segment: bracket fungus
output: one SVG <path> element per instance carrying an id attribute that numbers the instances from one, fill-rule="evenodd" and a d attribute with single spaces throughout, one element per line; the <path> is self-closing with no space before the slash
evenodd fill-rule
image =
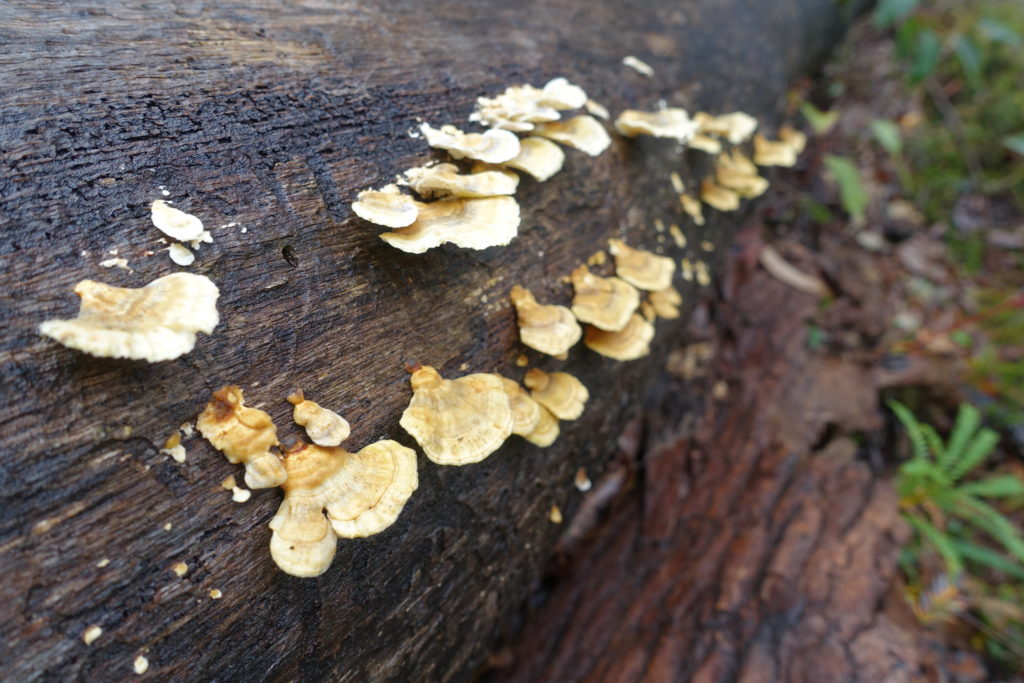
<path id="1" fill-rule="evenodd" d="M 393 228 L 407 227 L 417 220 L 419 206 L 410 195 L 400 194 L 396 185 L 389 185 L 379 190 L 367 190 L 359 193 L 356 200 L 352 205 L 352 211 L 361 218 L 375 224 Z"/>
<path id="2" fill-rule="evenodd" d="M 799 140 L 792 137 L 787 141 L 771 141 L 761 134 L 754 136 L 754 162 L 760 166 L 770 166 L 791 167 L 796 164 L 798 155 L 797 149 L 801 147 Z"/>
<path id="3" fill-rule="evenodd" d="M 269 449 L 278 445 L 275 426 L 269 414 L 261 410 L 245 406 L 242 388 L 234 385 L 228 385 L 214 392 L 208 404 L 195 423 L 198 431 L 233 464 L 244 463 L 246 472 L 245 481 L 250 488 L 268 488 L 281 485 L 287 477 L 286 470 L 279 457 Z"/>
<path id="4" fill-rule="evenodd" d="M 524 439 L 537 446 L 542 448 L 550 446 L 559 436 L 560 430 L 558 421 L 552 413 L 541 404 L 541 412 L 539 421 L 532 432 L 523 436 Z"/>
<path id="5" fill-rule="evenodd" d="M 422 166 L 407 170 L 403 175 L 405 181 L 417 193 L 425 198 L 452 197 L 478 198 L 514 194 L 520 178 L 514 173 L 501 170 L 489 170 L 468 174 L 460 174 L 457 165 L 446 163 L 431 166 Z"/>
<path id="6" fill-rule="evenodd" d="M 670 287 L 675 270 L 675 262 L 670 258 L 656 255 L 644 250 L 631 248 L 620 239 L 609 239 L 609 250 L 615 259 L 616 269 L 616 275 L 622 279 L 640 289 L 651 291 L 663 290 Z"/>
<path id="7" fill-rule="evenodd" d="M 779 128 L 778 133 L 779 141 L 784 143 L 791 148 L 796 155 L 802 154 L 806 147 L 807 137 L 804 133 L 788 125 L 784 125 Z"/>
<path id="8" fill-rule="evenodd" d="M 740 197 L 753 198 L 762 195 L 768 188 L 769 184 L 768 180 L 760 176 L 756 165 L 737 149 L 733 149 L 730 154 L 723 154 L 717 157 L 715 164 L 715 178 L 720 186 L 735 191 Z"/>
<path id="9" fill-rule="evenodd" d="M 747 141 L 752 136 L 758 125 L 757 119 L 743 112 L 737 112 L 716 116 L 703 112 L 699 112 L 695 115 L 694 120 L 698 127 L 698 132 L 707 135 L 712 135 L 724 138 L 734 145 Z"/>
<path id="10" fill-rule="evenodd" d="M 679 307 L 682 303 L 682 298 L 680 293 L 673 287 L 670 286 L 662 290 L 651 292 L 648 297 L 649 302 L 655 314 L 662 319 L 677 319 L 680 315 Z"/>
<path id="11" fill-rule="evenodd" d="M 588 323 L 609 331 L 620 330 L 628 324 L 631 314 L 639 307 L 640 295 L 637 289 L 623 280 L 616 277 L 602 277 L 592 274 L 585 264 L 571 271 L 570 278 L 575 290 L 575 294 L 571 309 L 577 320 Z"/>
<path id="12" fill-rule="evenodd" d="M 438 129 L 432 128 L 429 124 L 423 123 L 420 128 L 430 147 L 445 149 L 455 159 L 469 158 L 491 163 L 503 163 L 515 157 L 521 151 L 518 137 L 508 130 L 490 129 L 481 134 L 475 133 L 465 133 L 450 125 L 445 125 Z"/>
<path id="13" fill-rule="evenodd" d="M 411 253 L 421 253 L 445 243 L 451 243 L 460 247 L 480 250 L 490 247 L 507 245 L 517 236 L 520 219 L 520 208 L 514 198 L 506 196 L 499 197 L 447 199 L 420 205 L 419 216 L 415 222 L 407 227 L 380 234 L 380 238 L 395 248 Z"/>
<path id="14" fill-rule="evenodd" d="M 300 388 L 286 398 L 294 406 L 293 413 L 293 418 L 296 423 L 304 427 L 310 439 L 318 446 L 331 447 L 338 446 L 348 438 L 350 433 L 350 425 L 346 420 L 336 413 L 319 405 L 315 402 L 305 399 L 303 392 Z"/>
<path id="15" fill-rule="evenodd" d="M 509 295 L 517 313 L 521 340 L 525 345 L 548 355 L 557 356 L 564 354 L 581 339 L 582 331 L 571 310 L 563 306 L 539 304 L 528 289 L 515 285 Z"/>
<path id="16" fill-rule="evenodd" d="M 359 538 L 379 533 L 393 524 L 418 485 L 416 452 L 394 441 L 386 440 L 373 443 L 353 454 L 340 448 L 298 443 L 286 452 L 284 460 L 287 478 L 282 485 L 284 499 L 269 525 L 273 532 L 270 544 L 271 555 L 278 567 L 289 574 L 301 577 L 315 577 L 327 570 L 335 554 L 338 538 Z"/>
<path id="17" fill-rule="evenodd" d="M 543 408 L 540 403 L 535 400 L 515 381 L 498 375 L 509 398 L 513 418 L 512 433 L 524 437 L 532 433 L 541 421 Z"/>
<path id="18" fill-rule="evenodd" d="M 90 280 L 82 280 L 73 290 L 81 299 L 78 316 L 74 319 L 45 321 L 39 327 L 41 334 L 52 338 L 64 345 L 96 356 L 145 360 L 153 362 L 175 359 L 191 351 L 195 344 L 197 332 L 211 333 L 220 320 L 215 306 L 220 293 L 217 287 L 207 276 L 186 273 L 176 273 L 158 279 L 139 289 L 116 287 Z"/>
<path id="19" fill-rule="evenodd" d="M 154 200 L 151 205 L 151 219 L 155 227 L 168 236 L 180 242 L 198 240 L 202 239 L 204 232 L 203 222 L 198 218 L 171 206 L 162 200 Z"/>
<path id="20" fill-rule="evenodd" d="M 738 209 L 740 204 L 740 199 L 739 194 L 732 190 L 719 185 L 709 178 L 702 179 L 700 191 L 702 201 L 716 209 L 723 212 L 734 211 Z"/>
<path id="21" fill-rule="evenodd" d="M 470 374 L 453 380 L 444 380 L 432 366 L 420 366 L 410 375 L 413 396 L 400 421 L 400 425 L 417 441 L 431 461 L 443 465 L 464 465 L 481 461 L 497 450 L 512 433 L 513 415 L 509 398 L 500 376 L 487 373 Z"/>
<path id="22" fill-rule="evenodd" d="M 634 360 L 649 354 L 649 345 L 654 335 L 654 326 L 637 314 L 633 314 L 627 324 L 622 330 L 613 332 L 602 330 L 591 326 L 586 329 L 584 340 L 586 346 L 599 354 L 612 359 L 623 361 Z"/>
<path id="23" fill-rule="evenodd" d="M 695 149 L 714 155 L 719 154 L 722 150 L 722 144 L 718 139 L 698 132 L 688 142 L 689 147 Z"/>
<path id="24" fill-rule="evenodd" d="M 655 73 L 654 69 L 647 63 L 632 55 L 628 55 L 622 59 L 622 64 L 632 69 L 641 75 L 648 77 L 653 77 Z"/>
<path id="25" fill-rule="evenodd" d="M 528 132 L 534 128 L 534 124 L 558 120 L 560 116 L 559 111 L 581 108 L 587 102 L 587 96 L 583 89 L 570 83 L 564 78 L 559 77 L 550 81 L 542 88 L 526 85 L 509 87 L 501 94 L 493 98 L 483 97 L 478 98 L 475 112 L 471 115 L 470 120 L 480 122 L 490 127 L 519 132 Z"/>
<path id="26" fill-rule="evenodd" d="M 517 156 L 502 165 L 522 171 L 530 175 L 539 182 L 545 181 L 561 170 L 564 164 L 565 154 L 559 146 L 549 140 L 539 137 L 528 137 L 521 140 L 521 149 Z"/>
<path id="27" fill-rule="evenodd" d="M 539 124 L 535 126 L 534 133 L 539 136 L 551 139 L 561 144 L 574 148 L 594 157 L 598 156 L 606 150 L 611 143 L 611 139 L 604 127 L 598 120 L 589 115 L 579 115 L 568 120 Z"/>
<path id="28" fill-rule="evenodd" d="M 689 116 L 685 109 L 677 108 L 667 108 L 651 112 L 632 110 L 625 110 L 617 118 L 614 124 L 617 131 L 625 137 L 635 137 L 641 135 L 674 139 L 681 143 L 687 143 L 697 131 L 697 125 Z"/>
<path id="29" fill-rule="evenodd" d="M 699 200 L 687 193 L 681 193 L 679 196 L 680 205 L 683 211 L 694 220 L 696 225 L 701 226 L 705 224 L 705 220 L 703 214 L 703 209 Z"/>
<path id="30" fill-rule="evenodd" d="M 524 378 L 524 385 L 531 390 L 531 397 L 536 401 L 549 410 L 554 417 L 560 420 L 574 420 L 579 418 L 582 414 L 589 395 L 587 388 L 574 376 L 565 372 L 558 372 L 548 373 L 536 368 L 530 368 Z"/>

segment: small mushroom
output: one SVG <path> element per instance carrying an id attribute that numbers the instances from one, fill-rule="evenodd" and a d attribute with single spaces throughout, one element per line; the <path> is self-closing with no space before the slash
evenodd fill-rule
<path id="1" fill-rule="evenodd" d="M 758 125 L 757 119 L 743 112 L 738 111 L 729 114 L 714 116 L 701 111 L 695 115 L 694 119 L 698 127 L 698 132 L 708 135 L 713 135 L 727 139 L 733 145 L 739 144 L 749 139 L 756 129 Z"/>
<path id="2" fill-rule="evenodd" d="M 417 441 L 431 461 L 444 465 L 463 465 L 481 461 L 497 450 L 512 433 L 513 416 L 508 395 L 499 376 L 485 373 L 471 374 L 452 380 L 443 379 L 435 369 L 429 366 L 421 366 L 411 374 L 413 396 L 400 421 L 400 425 Z"/>
<path id="3" fill-rule="evenodd" d="M 587 112 L 595 116 L 604 120 L 609 120 L 610 115 L 606 107 L 592 99 L 587 99 L 584 105 Z"/>
<path id="4" fill-rule="evenodd" d="M 186 267 L 195 262 L 195 254 L 187 247 L 178 243 L 172 243 L 168 249 L 168 254 L 170 258 L 175 264 Z"/>
<path id="5" fill-rule="evenodd" d="M 588 323 L 609 331 L 620 330 L 627 324 L 632 313 L 639 306 L 640 296 L 637 289 L 623 280 L 616 277 L 605 278 L 592 274 L 586 265 L 581 265 L 572 271 L 570 278 L 575 290 L 575 294 L 571 309 L 578 321 Z"/>
<path id="6" fill-rule="evenodd" d="M 319 576 L 328 568 L 335 554 L 338 537 L 355 538 L 376 534 L 391 526 L 418 485 L 416 452 L 394 441 L 384 440 L 369 445 L 354 454 L 340 448 L 298 443 L 285 454 L 284 464 L 288 478 L 281 486 L 285 497 L 269 525 L 273 532 L 270 544 L 271 555 L 278 567 L 289 574 L 301 577 Z"/>
<path id="7" fill-rule="evenodd" d="M 802 154 L 806 147 L 807 137 L 804 133 L 788 125 L 784 125 L 779 128 L 778 133 L 779 140 L 791 148 L 796 155 Z"/>
<path id="8" fill-rule="evenodd" d="M 717 139 L 702 133 L 696 133 L 688 142 L 689 147 L 695 149 L 714 155 L 720 154 L 722 148 L 721 142 Z"/>
<path id="9" fill-rule="evenodd" d="M 469 174 L 459 174 L 458 167 L 453 164 L 443 163 L 432 166 L 423 166 L 407 170 L 403 175 L 405 180 L 414 191 L 426 198 L 433 198 L 451 196 L 473 198 L 488 197 L 514 194 L 520 178 L 513 172 L 499 170 L 491 170 Z"/>
<path id="10" fill-rule="evenodd" d="M 769 181 L 758 174 L 757 166 L 737 149 L 733 149 L 730 154 L 723 154 L 717 157 L 715 166 L 717 183 L 723 187 L 735 191 L 740 197 L 753 198 L 761 195 L 768 189 Z"/>
<path id="11" fill-rule="evenodd" d="M 716 209 L 724 212 L 737 210 L 740 204 L 739 195 L 733 190 L 722 187 L 709 178 L 705 178 L 702 182 L 700 191 L 702 201 Z"/>
<path id="12" fill-rule="evenodd" d="M 579 115 L 566 121 L 561 121 L 539 124 L 535 126 L 534 131 L 535 135 L 551 139 L 559 143 L 579 150 L 591 156 L 596 157 L 605 151 L 612 141 L 603 125 L 594 117 L 587 115 Z"/>
<path id="13" fill-rule="evenodd" d="M 524 385 L 530 389 L 532 398 L 550 411 L 554 417 L 560 420 L 575 420 L 582 415 L 586 402 L 589 398 L 589 393 L 586 387 L 574 376 L 565 372 L 558 372 L 548 373 L 536 368 L 530 368 L 524 378 Z"/>
<path id="14" fill-rule="evenodd" d="M 653 68 L 649 64 L 632 55 L 628 55 L 622 59 L 622 64 L 632 69 L 641 75 L 648 77 L 653 77 L 655 72 Z"/>
<path id="15" fill-rule="evenodd" d="M 641 135 L 674 139 L 681 143 L 687 143 L 697 131 L 697 125 L 689 116 L 685 109 L 677 108 L 667 108 L 651 112 L 632 110 L 624 110 L 616 120 L 614 125 L 617 131 L 625 137 L 634 137 Z"/>
<path id="16" fill-rule="evenodd" d="M 195 424 L 198 431 L 233 464 L 244 463 L 246 472 L 245 481 L 250 488 L 267 488 L 281 485 L 287 477 L 286 470 L 279 457 L 269 449 L 278 445 L 275 426 L 270 415 L 261 410 L 244 405 L 244 396 L 241 387 L 230 385 L 213 392 L 211 399 Z"/>
<path id="17" fill-rule="evenodd" d="M 407 227 L 417 220 L 419 205 L 411 196 L 400 193 L 396 185 L 389 185 L 379 190 L 369 190 L 361 192 L 357 195 L 357 201 L 352 204 L 353 211 L 361 218 L 375 224 L 393 228 Z"/>
<path id="18" fill-rule="evenodd" d="M 654 326 L 637 314 L 633 314 L 625 328 L 616 332 L 611 332 L 588 326 L 585 332 L 584 341 L 586 346 L 603 356 L 622 361 L 633 360 L 649 354 L 649 345 L 654 335 Z"/>
<path id="19" fill-rule="evenodd" d="M 541 413 L 539 421 L 533 431 L 523 437 L 533 444 L 543 448 L 550 446 L 557 438 L 560 432 L 558 420 L 554 416 L 547 408 L 541 406 Z"/>
<path id="20" fill-rule="evenodd" d="M 558 120 L 560 116 L 558 110 L 576 109 L 584 105 L 588 97 L 583 89 L 570 83 L 564 78 L 554 78 L 541 89 L 528 85 L 509 87 L 501 94 L 493 98 L 484 97 L 478 98 L 476 110 L 469 120 L 481 122 L 491 127 L 505 129 L 518 132 L 526 132 L 533 129 L 533 124 Z"/>
<path id="21" fill-rule="evenodd" d="M 532 293 L 528 289 L 515 285 L 509 294 L 517 313 L 521 341 L 527 346 L 549 355 L 558 356 L 565 353 L 581 339 L 582 331 L 571 310 L 563 306 L 538 304 Z"/>
<path id="22" fill-rule="evenodd" d="M 648 298 L 655 314 L 659 317 L 665 319 L 677 319 L 680 315 L 679 307 L 682 303 L 682 298 L 680 293 L 675 288 L 671 286 L 662 290 L 651 292 Z"/>
<path id="23" fill-rule="evenodd" d="M 464 248 L 479 249 L 507 245 L 517 236 L 520 219 L 519 205 L 512 197 L 503 196 L 499 197 L 448 199 L 421 205 L 418 219 L 408 227 L 381 234 L 380 238 L 395 248 L 411 253 L 420 253 L 448 242 Z"/>
<path id="24" fill-rule="evenodd" d="M 515 157 L 520 151 L 519 139 L 509 130 L 490 129 L 482 134 L 472 133 L 465 133 L 450 125 L 443 126 L 439 129 L 435 129 L 425 123 L 419 127 L 430 146 L 447 150 L 454 159 L 470 158 L 490 163 L 503 163 Z"/>
<path id="25" fill-rule="evenodd" d="M 315 402 L 305 399 L 303 392 L 300 388 L 287 397 L 288 402 L 294 405 L 293 418 L 296 423 L 304 427 L 310 439 L 317 445 L 327 447 L 338 446 L 348 438 L 350 433 L 350 425 L 346 420 L 336 413 L 319 405 Z"/>
<path id="26" fill-rule="evenodd" d="M 651 291 L 663 290 L 670 287 L 675 270 L 675 262 L 670 258 L 656 255 L 644 250 L 631 248 L 621 240 L 615 239 L 609 239 L 609 250 L 615 259 L 616 267 L 616 275 L 630 284 L 640 289 Z"/>
<path id="27" fill-rule="evenodd" d="M 168 236 L 180 242 L 198 240 L 203 236 L 204 230 L 202 221 L 196 217 L 171 206 L 162 200 L 154 200 L 151 205 L 151 219 L 155 227 Z"/>
<path id="28" fill-rule="evenodd" d="M 772 166 L 791 167 L 796 164 L 798 155 L 796 145 L 797 141 L 791 138 L 790 142 L 781 141 L 770 141 L 761 134 L 754 136 L 754 162 L 760 166 Z"/>
<path id="29" fill-rule="evenodd" d="M 139 359 L 155 362 L 178 358 L 193 349 L 197 332 L 211 333 L 219 321 L 216 304 L 220 291 L 207 276 L 186 273 L 175 273 L 155 280 L 144 287 L 136 289 L 116 287 L 90 280 L 82 280 L 73 290 L 81 298 L 79 315 L 74 319 L 46 321 L 39 326 L 40 332 L 66 346 L 100 357 Z"/>
<path id="30" fill-rule="evenodd" d="M 502 165 L 525 172 L 539 182 L 546 181 L 561 169 L 564 163 L 565 154 L 559 146 L 549 140 L 539 137 L 527 137 L 520 141 L 521 149 L 517 156 Z"/>
<path id="31" fill-rule="evenodd" d="M 508 395 L 513 416 L 512 434 L 527 436 L 535 430 L 541 420 L 543 407 L 535 400 L 515 381 L 498 375 L 501 379 L 504 389 Z"/>
<path id="32" fill-rule="evenodd" d="M 692 218 L 697 225 L 701 226 L 705 224 L 702 206 L 699 200 L 687 193 L 679 194 L 680 205 L 684 212 Z"/>

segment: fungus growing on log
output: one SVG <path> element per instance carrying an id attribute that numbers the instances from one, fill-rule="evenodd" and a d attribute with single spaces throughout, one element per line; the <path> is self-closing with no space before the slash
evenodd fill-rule
<path id="1" fill-rule="evenodd" d="M 499 375 L 510 402 L 513 418 L 512 433 L 524 437 L 531 434 L 537 427 L 541 420 L 543 407 L 526 392 L 518 383 L 513 380 Z"/>
<path id="2" fill-rule="evenodd" d="M 400 228 L 408 226 L 416 221 L 419 211 L 419 204 L 410 196 L 401 194 L 396 185 L 389 185 L 379 190 L 368 190 L 360 192 L 357 196 L 357 201 L 352 204 L 353 212 L 361 218 L 375 224 L 393 228 Z"/>
<path id="3" fill-rule="evenodd" d="M 697 125 L 699 134 L 712 135 L 726 139 L 733 145 L 740 144 L 750 139 L 758 125 L 757 119 L 743 112 L 738 111 L 728 114 L 716 116 L 703 112 L 698 112 L 693 119 Z"/>
<path id="4" fill-rule="evenodd" d="M 549 140 L 539 137 L 528 137 L 521 140 L 521 149 L 517 156 L 502 165 L 522 171 L 530 175 L 539 182 L 546 181 L 561 169 L 564 163 L 565 154 L 559 146 Z"/>
<path id="5" fill-rule="evenodd" d="M 754 162 L 760 166 L 770 166 L 791 167 L 795 165 L 798 157 L 797 149 L 802 147 L 799 139 L 791 136 L 789 141 L 771 141 L 761 134 L 754 136 Z"/>
<path id="6" fill-rule="evenodd" d="M 452 380 L 443 379 L 435 369 L 429 366 L 420 366 L 413 372 L 410 379 L 414 394 L 400 420 L 400 425 L 417 441 L 431 461 L 444 465 L 464 465 L 481 461 L 497 450 L 512 433 L 513 417 L 509 397 L 499 375 L 485 373 L 471 374 Z"/>
<path id="7" fill-rule="evenodd" d="M 681 193 L 679 196 L 680 205 L 683 211 L 694 220 L 695 224 L 701 226 L 705 224 L 705 220 L 703 214 L 703 209 L 699 200 L 687 193 Z"/>
<path id="8" fill-rule="evenodd" d="M 733 149 L 730 154 L 723 154 L 717 157 L 715 165 L 717 184 L 723 187 L 735 191 L 741 198 L 752 198 L 762 195 L 768 188 L 769 184 L 768 180 L 760 176 L 756 165 L 737 149 Z"/>
<path id="9" fill-rule="evenodd" d="M 534 124 L 555 121 L 560 118 L 559 110 L 568 110 L 582 107 L 588 99 L 583 89 L 570 83 L 564 78 L 557 78 L 549 81 L 542 89 L 527 85 L 509 87 L 502 93 L 494 98 L 482 97 L 478 98 L 475 112 L 471 115 L 470 120 L 480 122 L 489 127 L 519 132 L 528 132 L 534 128 Z"/>
<path id="10" fill-rule="evenodd" d="M 483 133 L 465 133 L 450 125 L 445 125 L 436 130 L 424 122 L 420 128 L 429 145 L 436 148 L 445 149 L 455 159 L 469 158 L 491 163 L 503 163 L 515 157 L 520 151 L 519 139 L 510 130 L 490 129 Z"/>
<path id="11" fill-rule="evenodd" d="M 654 326 L 637 314 L 633 314 L 630 318 L 627 325 L 620 331 L 606 331 L 589 325 L 585 331 L 584 342 L 587 347 L 603 356 L 621 361 L 634 360 L 649 354 L 649 345 L 654 335 Z"/>
<path id="12" fill-rule="evenodd" d="M 517 313 L 521 342 L 526 345 L 548 355 L 557 356 L 564 354 L 582 338 L 582 331 L 571 310 L 563 306 L 539 304 L 529 290 L 517 285 L 510 291 L 510 297 Z"/>
<path id="13" fill-rule="evenodd" d="M 154 200 L 151 205 L 151 219 L 155 227 L 168 236 L 180 242 L 199 240 L 203 237 L 204 231 L 203 223 L 199 218 L 171 206 L 162 200 Z"/>
<path id="14" fill-rule="evenodd" d="M 614 124 L 617 131 L 625 137 L 635 137 L 641 135 L 674 139 L 681 143 L 687 143 L 697 131 L 697 125 L 683 108 L 667 108 L 651 112 L 632 110 L 625 110 L 617 118 Z"/>
<path id="15" fill-rule="evenodd" d="M 75 319 L 46 321 L 39 326 L 40 332 L 66 346 L 100 357 L 139 359 L 155 362 L 174 359 L 191 351 L 195 344 L 197 332 L 211 333 L 219 321 L 216 305 L 220 290 L 205 276 L 187 273 L 176 273 L 158 279 L 139 289 L 117 287 L 90 280 L 82 280 L 73 290 L 81 298 L 79 314 Z"/>
<path id="16" fill-rule="evenodd" d="M 463 248 L 478 249 L 507 245 L 517 236 L 520 219 L 519 204 L 511 196 L 448 199 L 420 205 L 417 221 L 407 227 L 381 234 L 380 238 L 395 248 L 411 253 L 421 253 L 445 243 L 451 243 Z"/>
<path id="17" fill-rule="evenodd" d="M 670 286 L 662 290 L 650 292 L 648 300 L 656 316 L 665 319 L 677 319 L 680 315 L 679 307 L 682 303 L 682 298 L 680 293 L 675 288 Z"/>
<path id="18" fill-rule="evenodd" d="M 250 488 L 267 488 L 281 485 L 287 477 L 286 470 L 279 457 L 269 449 L 278 445 L 275 426 L 270 415 L 261 410 L 244 405 L 244 396 L 241 387 L 230 385 L 213 392 L 212 398 L 196 422 L 197 430 L 233 464 L 244 463 L 246 472 L 245 481 Z"/>
<path id="19" fill-rule="evenodd" d="M 451 196 L 463 198 L 479 198 L 514 194 L 520 178 L 513 172 L 499 170 L 489 170 L 468 174 L 460 174 L 457 165 L 446 163 L 431 166 L 422 166 L 407 170 L 403 175 L 405 180 L 414 191 L 425 198 L 434 198 Z"/>
<path id="20" fill-rule="evenodd" d="M 701 184 L 700 193 L 702 201 L 716 209 L 723 212 L 734 211 L 738 209 L 740 204 L 740 198 L 737 192 L 730 189 L 722 187 L 709 178 L 705 178 Z"/>
<path id="21" fill-rule="evenodd" d="M 588 115 L 580 115 L 568 120 L 535 125 L 534 131 L 535 135 L 551 139 L 559 143 L 579 150 L 591 156 L 597 156 L 604 152 L 611 143 L 611 139 L 603 125 L 593 117 Z"/>
<path id="22" fill-rule="evenodd" d="M 539 420 L 533 431 L 523 437 L 524 439 L 537 446 L 542 448 L 550 446 L 557 438 L 560 432 L 558 420 L 555 417 L 548 409 L 541 405 L 541 412 Z"/>
<path id="23" fill-rule="evenodd" d="M 331 447 L 338 446 L 347 439 L 350 433 L 350 425 L 346 420 L 336 413 L 319 405 L 315 402 L 305 399 L 303 391 L 300 388 L 286 398 L 294 407 L 293 412 L 293 418 L 296 423 L 304 427 L 310 439 L 318 446 Z"/>
<path id="24" fill-rule="evenodd" d="M 802 154 L 806 147 L 807 138 L 805 134 L 789 125 L 784 125 L 779 128 L 778 133 L 779 141 L 786 144 L 797 155 Z"/>
<path id="25" fill-rule="evenodd" d="M 631 315 L 639 306 L 640 296 L 637 289 L 623 280 L 616 277 L 602 277 L 593 275 L 584 264 L 571 271 L 570 278 L 575 290 L 575 295 L 570 309 L 580 322 L 585 322 L 610 331 L 619 330 L 626 326 Z"/>
<path id="26" fill-rule="evenodd" d="M 553 416 L 560 420 L 574 420 L 579 418 L 589 397 L 589 393 L 586 387 L 574 376 L 565 372 L 558 372 L 548 373 L 536 368 L 530 368 L 524 378 L 524 385 L 531 390 L 531 397 L 551 412 Z"/>
<path id="27" fill-rule="evenodd" d="M 620 239 L 609 239 L 609 250 L 615 259 L 616 269 L 616 275 L 630 284 L 640 289 L 651 291 L 663 290 L 670 287 L 675 270 L 675 262 L 670 258 L 656 255 L 644 250 L 631 248 Z"/>
<path id="28" fill-rule="evenodd" d="M 391 526 L 418 485 L 416 452 L 394 441 L 384 440 L 369 445 L 354 454 L 341 448 L 298 443 L 285 453 L 284 464 L 288 477 L 281 486 L 284 491 L 284 499 L 269 525 L 273 532 L 270 544 L 271 555 L 278 567 L 289 574 L 301 577 L 319 576 L 328 568 L 335 554 L 338 537 L 355 538 L 376 534 Z"/>

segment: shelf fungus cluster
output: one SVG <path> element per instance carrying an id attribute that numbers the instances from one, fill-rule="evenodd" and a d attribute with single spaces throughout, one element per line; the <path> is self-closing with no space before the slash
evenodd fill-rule
<path id="1" fill-rule="evenodd" d="M 562 122 L 561 112 L 585 107 L 589 101 L 583 89 L 559 77 L 540 88 L 527 85 L 510 87 L 496 97 L 480 97 L 471 120 L 489 127 L 483 133 L 465 132 L 450 124 L 436 128 L 424 122 L 419 129 L 429 146 L 446 151 L 452 159 L 473 162 L 466 170 L 451 162 L 416 167 L 399 174 L 396 184 L 361 192 L 352 206 L 354 213 L 365 220 L 392 229 L 379 236 L 392 247 L 411 253 L 421 253 L 446 243 L 477 250 L 507 245 L 517 236 L 520 219 L 519 205 L 513 197 L 519 181 L 512 169 L 526 173 L 538 181 L 547 180 L 563 167 L 565 153 L 552 141 L 581 150 L 594 157 L 602 153 L 611 142 L 604 126 L 591 116 L 582 114 Z M 403 194 L 403 186 L 415 194 Z M 516 133 L 527 135 L 521 140 Z"/>
<path id="2" fill-rule="evenodd" d="M 213 241 L 211 233 L 205 229 L 201 220 L 197 217 L 173 207 L 163 200 L 154 200 L 151 205 L 151 218 L 153 225 L 166 235 L 177 241 L 169 246 L 168 250 L 171 260 L 178 265 L 185 266 L 191 265 L 195 261 L 195 256 L 192 250 L 197 250 L 202 242 L 209 243 Z M 192 249 L 186 248 L 185 243 L 189 244 Z"/>
<path id="3" fill-rule="evenodd" d="M 317 443 L 307 444 L 299 441 L 279 455 L 273 449 L 278 446 L 277 430 L 269 413 L 244 405 L 243 391 L 237 386 L 227 386 L 215 392 L 195 425 L 202 435 L 233 463 L 245 463 L 245 480 L 251 489 L 281 487 L 285 497 L 269 525 L 272 531 L 270 549 L 273 560 L 285 572 L 298 577 L 315 577 L 325 572 L 334 557 L 338 538 L 355 538 L 379 533 L 394 523 L 418 484 L 416 452 L 390 440 L 377 441 L 354 453 L 338 446 L 348 437 L 349 425 L 342 417 L 306 399 L 300 389 L 287 398 L 294 406 L 294 418 Z"/>
<path id="4" fill-rule="evenodd" d="M 39 328 L 41 334 L 52 338 L 64 345 L 100 357 L 135 359 L 157 362 L 178 358 L 193 349 L 198 331 L 211 335 L 219 320 L 216 304 L 219 294 L 217 286 L 206 276 L 187 273 L 177 273 L 159 278 L 138 289 L 117 287 L 90 280 L 82 280 L 73 290 L 81 298 L 78 316 L 72 319 L 45 321 Z"/>

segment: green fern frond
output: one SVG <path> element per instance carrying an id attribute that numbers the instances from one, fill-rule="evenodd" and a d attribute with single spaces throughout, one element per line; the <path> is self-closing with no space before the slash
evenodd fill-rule
<path id="1" fill-rule="evenodd" d="M 944 449 L 939 454 L 939 465 L 948 472 L 952 472 L 954 467 L 958 466 L 965 447 L 971 440 L 981 421 L 980 412 L 970 404 L 964 403 L 960 407 L 952 432 Z"/>
<path id="2" fill-rule="evenodd" d="M 927 458 L 928 452 L 927 443 L 921 425 L 908 408 L 900 402 L 895 400 L 890 400 L 886 403 L 904 426 L 912 445 L 913 451 L 913 457 L 923 459 Z"/>

